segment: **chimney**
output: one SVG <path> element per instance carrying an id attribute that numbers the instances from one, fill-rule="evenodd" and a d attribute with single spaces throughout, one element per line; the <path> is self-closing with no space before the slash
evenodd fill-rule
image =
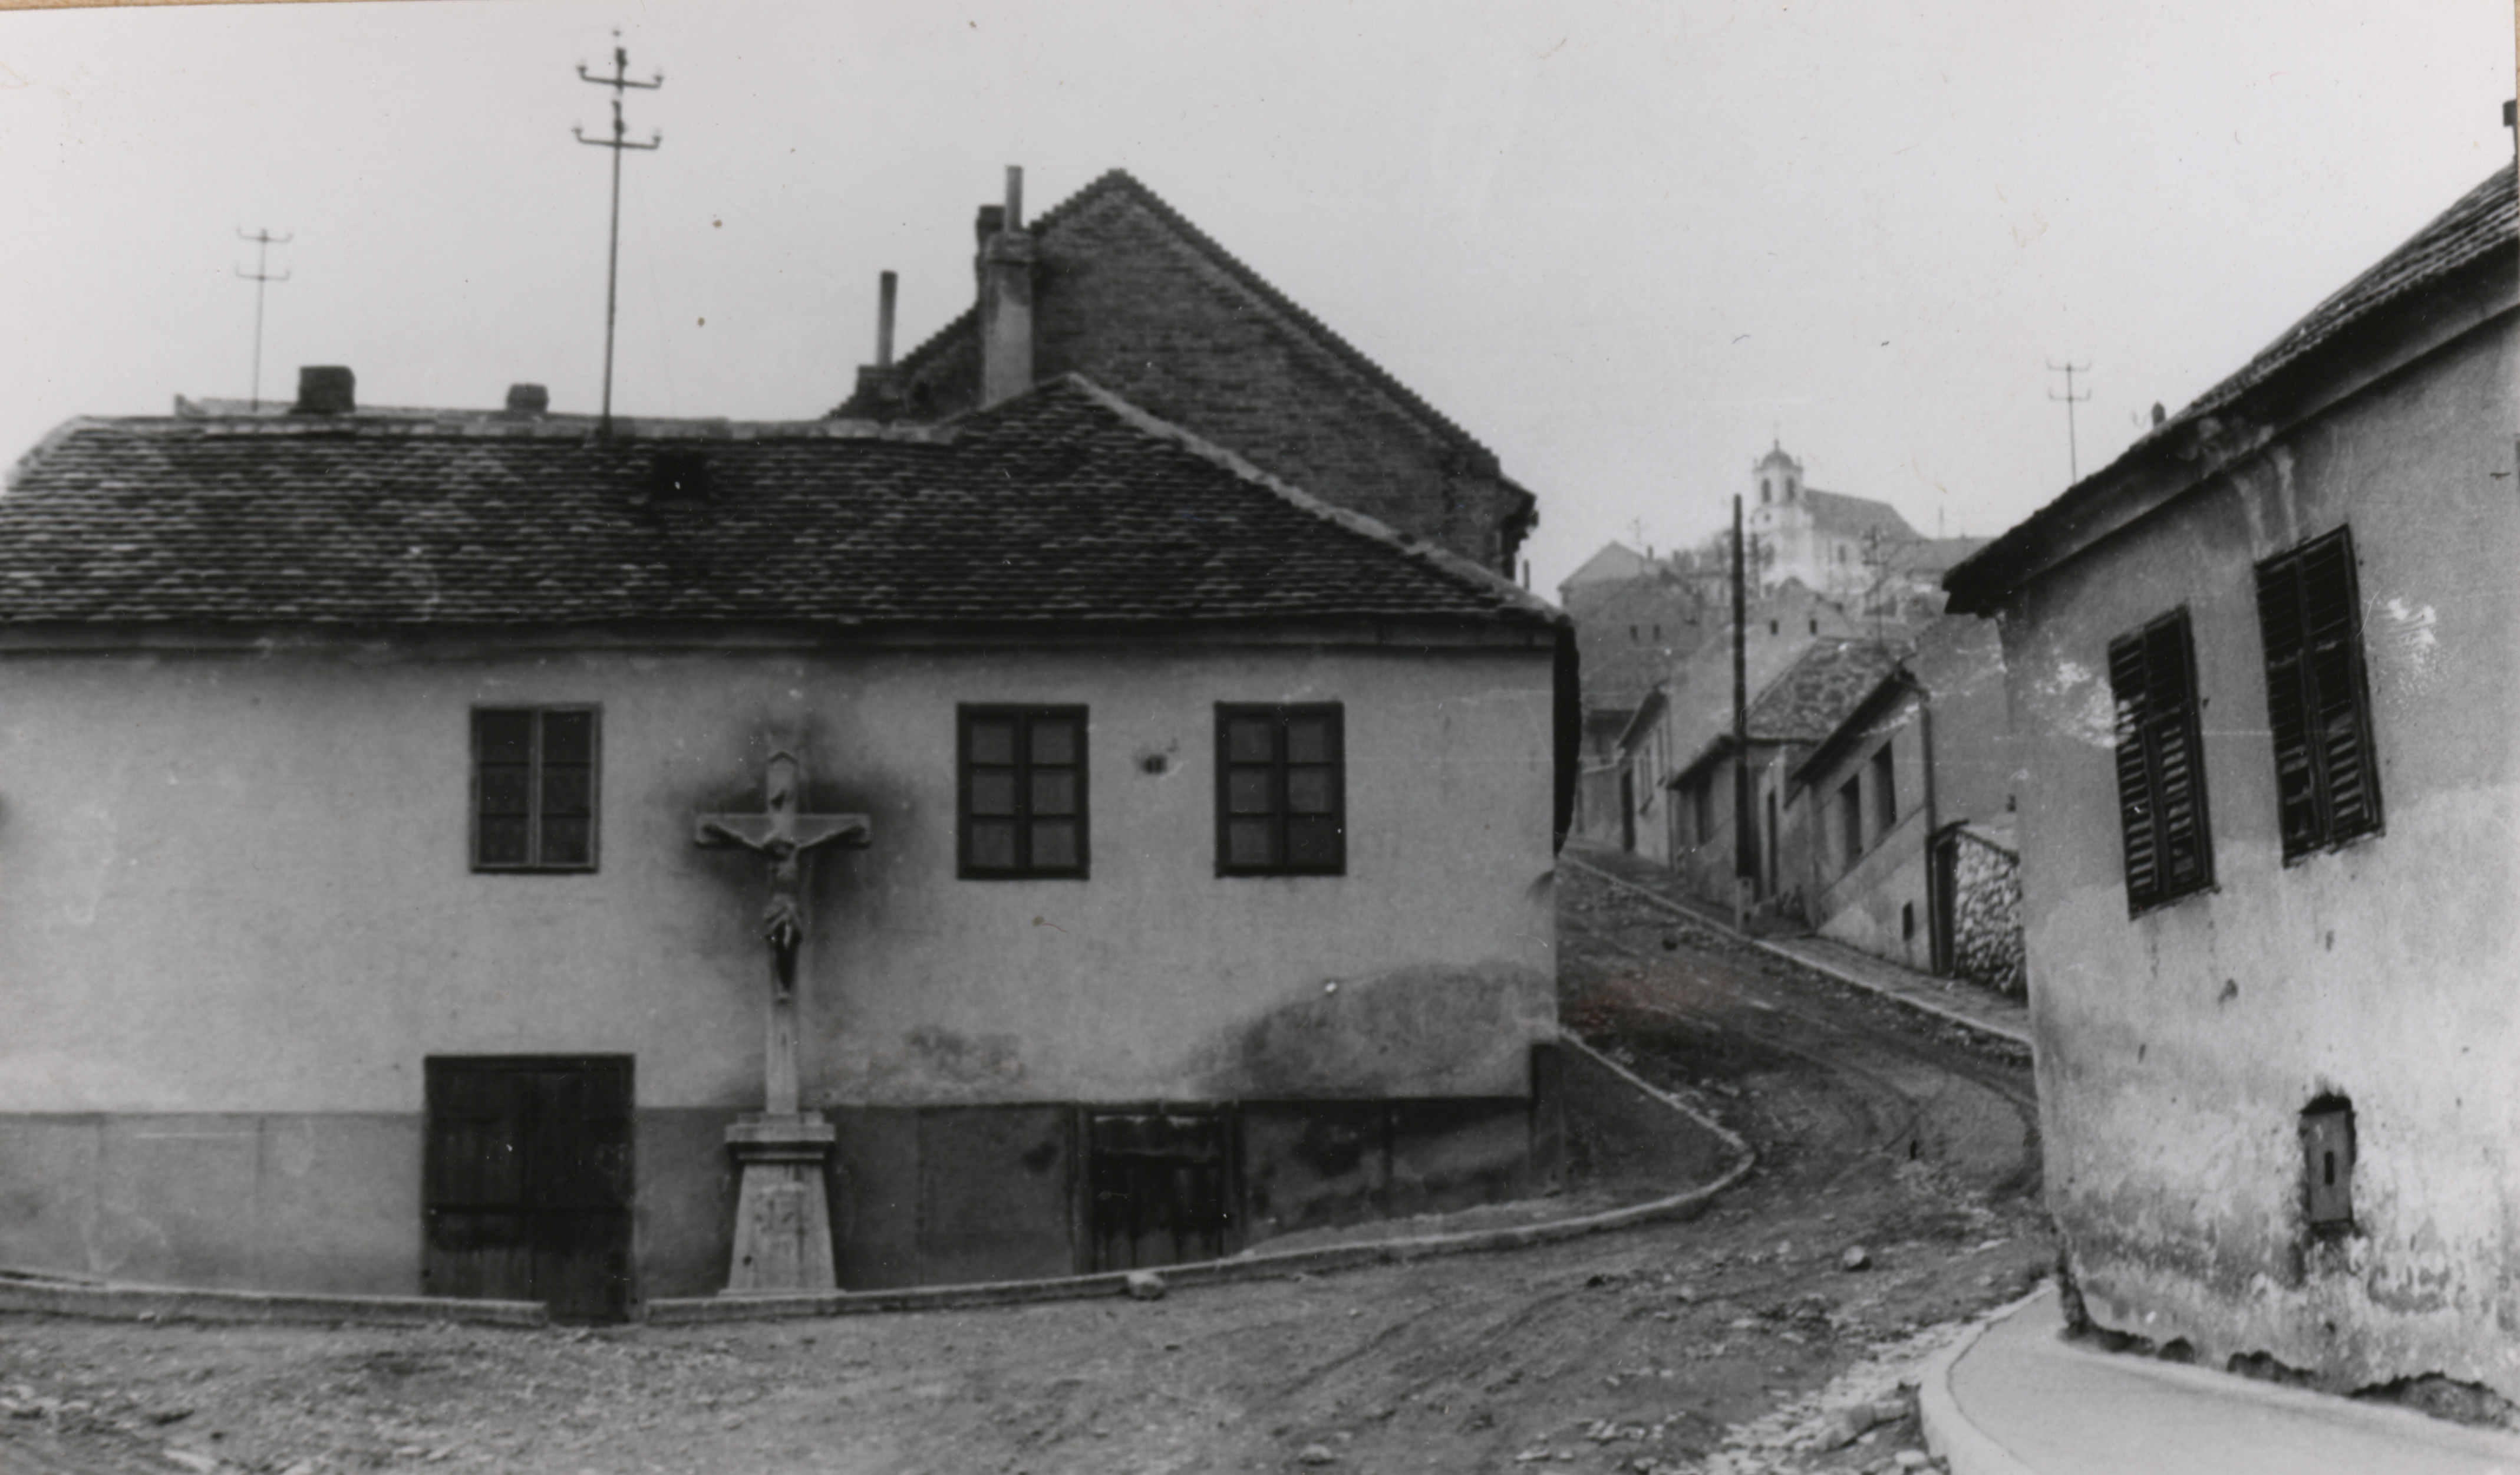
<path id="1" fill-rule="evenodd" d="M 879 291 L 877 367 L 889 368 L 892 363 L 897 293 L 897 277 L 895 271 L 885 270 L 879 273 Z"/>
<path id="2" fill-rule="evenodd" d="M 548 412 L 549 394 L 546 386 L 518 382 L 508 389 L 505 407 L 507 412 L 514 415 L 541 415 Z"/>
<path id="3" fill-rule="evenodd" d="M 859 367 L 852 403 L 878 422 L 889 422 L 897 416 L 902 395 L 898 376 L 893 366 L 893 347 L 897 287 L 896 273 L 889 270 L 880 272 L 876 363 Z"/>
<path id="4" fill-rule="evenodd" d="M 297 399 L 292 414 L 347 414 L 355 411 L 354 373 L 347 366 L 302 366 Z"/>
<path id="5" fill-rule="evenodd" d="M 1032 318 L 1036 254 L 1034 238 L 1022 228 L 1020 166 L 1008 166 L 1004 210 L 981 207 L 979 226 L 985 232 L 996 215 L 997 233 L 986 236 L 981 249 L 978 313 L 982 351 L 981 404 L 986 407 L 1031 388 L 1034 372 Z"/>

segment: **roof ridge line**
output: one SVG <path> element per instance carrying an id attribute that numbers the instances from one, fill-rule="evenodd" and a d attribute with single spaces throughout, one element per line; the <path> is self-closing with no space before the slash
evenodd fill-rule
<path id="1" fill-rule="evenodd" d="M 1027 229 L 1035 235 L 1045 234 L 1085 209 L 1091 202 L 1115 191 L 1132 194 L 1193 246 L 1212 257 L 1242 285 L 1323 342 L 1334 358 L 1340 358 L 1461 445 L 1496 460 L 1494 451 L 1266 279 L 1125 168 L 1111 167 L 1034 219 Z M 947 341 L 976 319 L 976 303 L 966 308 L 895 361 L 895 370 L 906 373 L 941 353 Z"/>
<path id="2" fill-rule="evenodd" d="M 1572 622 L 1563 611 L 1505 576 L 1435 542 L 1415 538 L 1366 514 L 1330 503 L 1262 469 L 1239 454 L 1143 408 L 1073 370 L 1041 382 L 1014 398 L 1020 399 L 1052 386 L 1070 385 L 1143 432 L 1181 444 L 1183 448 L 1326 521 L 1433 566 L 1444 573 L 1505 598 L 1511 605 L 1560 623 Z M 994 406 L 956 417 L 951 424 L 995 410 Z"/>

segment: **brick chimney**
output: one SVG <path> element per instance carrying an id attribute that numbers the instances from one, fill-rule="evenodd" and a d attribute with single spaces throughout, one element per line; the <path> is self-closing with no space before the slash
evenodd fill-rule
<path id="1" fill-rule="evenodd" d="M 347 414 L 355 411 L 354 373 L 347 366 L 301 366 L 297 399 L 291 412 L 297 414 Z"/>
<path id="2" fill-rule="evenodd" d="M 886 269 L 879 274 L 878 314 L 876 362 L 857 369 L 857 390 L 851 400 L 878 422 L 888 422 L 898 415 L 902 394 L 899 377 L 892 364 L 897 292 L 897 273 Z"/>
<path id="3" fill-rule="evenodd" d="M 517 383 L 510 386 L 506 397 L 505 412 L 515 415 L 543 415 L 549 411 L 549 394 L 546 387 L 538 384 Z"/>
<path id="4" fill-rule="evenodd" d="M 980 235 L 978 318 L 982 351 L 981 405 L 994 404 L 1031 388 L 1034 375 L 1033 321 L 1036 241 L 1023 227 L 1020 166 L 1008 166 L 1005 207 L 982 207 L 977 223 Z"/>

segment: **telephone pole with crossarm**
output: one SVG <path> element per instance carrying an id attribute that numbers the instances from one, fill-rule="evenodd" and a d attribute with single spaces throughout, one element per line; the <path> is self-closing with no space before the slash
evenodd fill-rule
<path id="1" fill-rule="evenodd" d="M 661 147 L 661 131 L 652 131 L 652 139 L 645 144 L 627 141 L 622 100 L 628 89 L 654 90 L 663 85 L 660 69 L 648 82 L 628 79 L 626 49 L 616 44 L 613 56 L 615 70 L 609 77 L 591 73 L 581 62 L 577 71 L 582 80 L 613 88 L 611 138 L 588 138 L 580 127 L 571 129 L 580 143 L 612 150 L 610 231 L 608 271 L 606 344 L 602 410 L 599 434 L 608 436 L 611 429 L 611 395 L 617 303 L 617 270 L 622 152 L 651 151 Z"/>

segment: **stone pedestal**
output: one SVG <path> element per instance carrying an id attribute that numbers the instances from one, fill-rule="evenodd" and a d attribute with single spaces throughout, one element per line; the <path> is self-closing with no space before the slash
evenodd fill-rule
<path id="1" fill-rule="evenodd" d="M 830 1292 L 837 1289 L 827 1186 L 829 1164 L 835 1138 L 834 1128 L 817 1112 L 788 1114 L 747 1113 L 727 1129 L 727 1145 L 740 1165 L 740 1192 L 730 1276 L 723 1296 Z"/>

